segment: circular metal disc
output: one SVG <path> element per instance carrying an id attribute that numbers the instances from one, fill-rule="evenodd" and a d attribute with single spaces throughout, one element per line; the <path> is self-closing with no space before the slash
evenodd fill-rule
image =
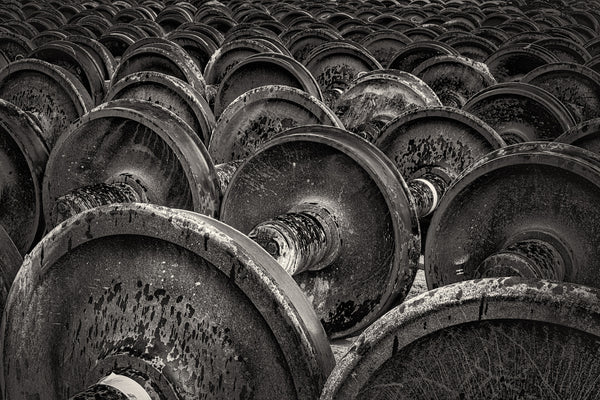
<path id="1" fill-rule="evenodd" d="M 343 125 L 330 109 L 317 99 L 300 90 L 286 86 L 269 85 L 250 90 L 239 97 L 226 108 L 219 119 L 214 131 L 208 148 L 213 161 L 217 164 L 244 159 L 252 155 L 263 144 L 282 131 L 298 126 L 312 124 L 335 126 L 343 129 Z"/>
<path id="2" fill-rule="evenodd" d="M 110 80 L 117 64 L 114 58 L 105 46 L 95 39 L 79 35 L 69 35 L 66 39 L 83 47 L 89 51 L 93 55 L 97 61 L 97 64 L 101 66 L 104 80 Z"/>
<path id="3" fill-rule="evenodd" d="M 160 72 L 174 76 L 188 83 L 205 96 L 206 84 L 201 72 L 194 61 L 180 46 L 173 43 L 167 46 L 160 43 L 156 45 L 149 45 L 141 47 L 123 56 L 112 78 L 111 86 L 126 76 L 132 73 L 142 71 L 153 71 Z"/>
<path id="4" fill-rule="evenodd" d="M 0 98 L 7 100 L 35 117 L 40 126 L 46 144 L 51 150 L 57 140 L 69 127 L 71 123 L 89 111 L 93 106 L 93 102 L 83 84 L 73 75 L 61 67 L 40 60 L 30 59 L 24 59 L 12 63 L 0 71 Z"/>
<path id="5" fill-rule="evenodd" d="M 551 37 L 553 38 L 542 39 L 535 42 L 534 43 L 547 49 L 553 53 L 560 61 L 567 62 L 571 62 L 580 64 L 584 64 L 591 59 L 591 56 L 585 48 L 580 44 L 568 39 L 559 37 Z"/>
<path id="6" fill-rule="evenodd" d="M 565 143 L 586 149 L 600 155 L 600 118 L 596 118 L 581 123 L 564 132 L 564 133 L 555 139 L 556 142 Z"/>
<path id="7" fill-rule="evenodd" d="M 484 62 L 498 82 L 517 81 L 536 68 L 551 63 L 558 62 L 558 59 L 551 53 L 542 47 L 532 44 L 515 44 L 499 49 Z"/>
<path id="8" fill-rule="evenodd" d="M 464 33 L 466 34 L 454 35 L 446 42 L 455 49 L 463 56 L 470 58 L 476 61 L 483 62 L 491 56 L 498 49 L 495 44 L 488 40 L 469 33 Z"/>
<path id="9" fill-rule="evenodd" d="M 240 39 L 231 42 L 225 43 L 213 53 L 204 70 L 204 76 L 207 84 L 212 85 L 218 85 L 230 69 L 235 65 L 250 56 L 260 53 L 265 53 L 274 52 L 271 48 L 264 43 L 248 39 Z"/>
<path id="10" fill-rule="evenodd" d="M 338 99 L 333 110 L 339 117 L 347 130 L 354 132 L 366 132 L 370 140 L 376 140 L 380 129 L 388 122 L 404 112 L 411 109 L 434 106 L 442 106 L 436 94 L 421 80 L 410 73 L 394 70 L 378 70 L 362 75 L 354 80 L 349 88 Z"/>
<path id="11" fill-rule="evenodd" d="M 303 64 L 310 51 L 319 45 L 328 41 L 337 40 L 343 40 L 340 34 L 336 31 L 324 29 L 302 29 L 288 39 L 287 44 L 290 52 L 296 60 L 297 60 Z"/>
<path id="12" fill-rule="evenodd" d="M 34 47 L 33 43 L 27 38 L 21 35 L 13 33 L 5 32 L 0 32 L 0 50 L 4 52 L 10 61 L 15 61 L 20 58 L 26 56 Z"/>
<path id="13" fill-rule="evenodd" d="M 577 121 L 580 122 L 593 118 L 600 117 L 600 75 L 591 69 L 578 64 L 568 63 L 553 63 L 535 69 L 522 78 L 522 82 L 538 86 L 554 95 L 567 106 Z"/>
<path id="14" fill-rule="evenodd" d="M 600 371 L 597 355 L 600 350 L 600 294 L 597 290 L 576 285 L 543 281 L 527 281 L 514 278 L 494 278 L 460 283 L 422 294 L 389 312 L 364 332 L 332 372 L 322 395 L 321 400 L 344 399 L 506 399 L 593 398 L 600 390 L 597 378 Z"/>
<path id="15" fill-rule="evenodd" d="M 11 285 L 17 273 L 23 262 L 23 258 L 21 254 L 2 225 L 0 225 L 0 313 L 4 310 Z"/>
<path id="16" fill-rule="evenodd" d="M 30 53 L 28 57 L 42 60 L 62 67 L 77 77 L 87 90 L 96 105 L 100 104 L 105 95 L 105 84 L 101 65 L 98 65 L 87 51 L 77 44 L 65 40 L 52 42 L 39 46 Z"/>
<path id="17" fill-rule="evenodd" d="M 423 109 L 409 111 L 389 122 L 382 130 L 382 134 L 374 144 L 385 153 L 397 167 L 403 178 L 407 180 L 418 178 L 422 173 L 435 167 L 441 167 L 456 176 L 481 157 L 496 149 L 503 147 L 505 143 L 496 132 L 481 120 L 466 112 L 449 107 L 431 107 Z"/>
<path id="18" fill-rule="evenodd" d="M 320 86 L 323 93 L 324 103 L 331 107 L 334 104 L 340 93 L 346 90 L 352 80 L 356 78 L 360 72 L 365 72 L 382 69 L 382 66 L 366 50 L 346 42 L 337 42 L 333 41 L 320 45 L 313 49 L 307 57 L 305 64 L 307 68 L 315 78 Z"/>
<path id="19" fill-rule="evenodd" d="M 2 356 L 1 370 L 4 394 L 11 398 L 37 397 L 47 399 L 69 398 L 118 368 L 128 368 L 147 373 L 160 390 L 182 398 L 199 398 L 208 394 L 214 399 L 316 399 L 333 364 L 333 358 L 322 329 L 308 302 L 291 278 L 254 242 L 222 223 L 198 214 L 150 205 L 129 204 L 95 208 L 74 217 L 53 230 L 31 253 L 15 280 L 2 325 Z"/>
<path id="20" fill-rule="evenodd" d="M 442 55 L 458 55 L 458 52 L 444 43 L 436 41 L 421 41 L 409 44 L 393 56 L 387 68 L 396 69 L 410 73 L 421 63 L 431 58 Z"/>
<path id="21" fill-rule="evenodd" d="M 143 71 L 128 75 L 112 86 L 107 94 L 105 101 L 125 98 L 151 101 L 168 109 L 180 117 L 192 128 L 203 143 L 207 145 L 216 122 L 213 114 L 208 104 L 201 94 L 190 85 L 183 81 L 170 75 L 152 71 Z"/>
<path id="22" fill-rule="evenodd" d="M 526 141 L 553 140 L 559 135 L 576 124 L 575 120 L 568 109 L 558 99 L 548 92 L 536 86 L 519 82 L 507 82 L 491 86 L 476 94 L 464 105 L 463 110 L 468 112 L 482 119 L 499 133 L 508 144 Z"/>
<path id="23" fill-rule="evenodd" d="M 400 32 L 385 29 L 374 32 L 361 39 L 361 44 L 367 48 L 372 55 L 379 61 L 382 66 L 388 66 L 389 64 L 396 54 L 413 41 L 410 38 Z"/>
<path id="24" fill-rule="evenodd" d="M 329 337 L 341 337 L 359 331 L 374 321 L 398 299 L 403 299 L 410 288 L 416 271 L 420 245 L 418 223 L 408 188 L 390 161 L 372 145 L 349 132 L 337 128 L 308 126 L 293 129 L 272 140 L 256 154 L 242 164 L 231 180 L 222 202 L 221 220 L 247 234 L 258 224 L 290 211 L 296 205 L 307 202 L 316 203 L 328 209 L 339 227 L 342 242 L 340 256 L 330 265 L 319 271 L 306 271 L 293 277 L 311 301 Z"/>
<path id="25" fill-rule="evenodd" d="M 98 107 L 83 117 L 59 140 L 48 161 L 43 184 L 43 201 L 46 223 L 54 222 L 53 208 L 57 198 L 81 187 L 118 180 L 119 176 L 130 175 L 146 189 L 146 195 L 150 203 L 191 210 L 213 216 L 217 215 L 220 193 L 214 168 L 207 151 L 188 125 L 166 109 L 153 103 L 139 100 L 116 100 Z"/>
<path id="26" fill-rule="evenodd" d="M 281 54 L 265 53 L 251 56 L 236 64 L 223 78 L 216 94 L 214 109 L 216 116 L 220 115 L 225 108 L 239 96 L 254 88 L 269 85 L 283 85 L 299 89 L 322 101 L 322 93 L 315 79 L 304 66 L 292 58 Z"/>
<path id="27" fill-rule="evenodd" d="M 600 287 L 600 235 L 596 234 L 600 217 L 600 211 L 597 206 L 600 196 L 600 157 L 583 149 L 561 143 L 531 142 L 514 145 L 493 152 L 476 162 L 459 177 L 445 194 L 431 220 L 425 248 L 425 269 L 428 287 L 434 288 L 458 281 L 471 279 L 477 276 L 477 269 L 486 258 L 502 250 L 512 238 L 541 232 L 556 237 L 572 260 L 572 267 L 565 271 L 565 281 Z"/>
<path id="28" fill-rule="evenodd" d="M 430 59 L 420 64 L 411 72 L 424 81 L 438 96 L 442 104 L 458 108 L 462 108 L 469 98 L 478 92 L 489 86 L 496 84 L 496 81 L 489 71 L 486 65 L 461 56 L 439 56 Z"/>
<path id="29" fill-rule="evenodd" d="M 0 223 L 4 227 L 21 254 L 26 254 L 35 242 L 40 239 L 44 231 L 44 225 L 42 217 L 41 185 L 44 171 L 48 157 L 48 151 L 44 143 L 40 129 L 24 112 L 12 104 L 0 99 Z"/>

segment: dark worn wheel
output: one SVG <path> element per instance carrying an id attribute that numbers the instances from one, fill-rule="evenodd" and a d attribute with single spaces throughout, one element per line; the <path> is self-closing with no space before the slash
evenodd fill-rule
<path id="1" fill-rule="evenodd" d="M 118 377 L 137 383 L 147 398 L 197 398 L 208 395 L 216 399 L 316 399 L 333 364 L 333 358 L 322 329 L 310 305 L 295 283 L 260 247 L 237 231 L 213 219 L 194 213 L 148 205 L 132 204 L 100 207 L 83 213 L 56 228 L 32 251 L 14 283 L 2 327 L 2 357 L 0 365 L 4 394 L 11 398 L 42 397 L 46 399 L 65 399 L 92 387 L 77 398 L 125 399 L 128 389 L 119 390 Z M 20 371 L 29 370 L 24 377 Z"/>
<path id="2" fill-rule="evenodd" d="M 357 332 L 370 324 L 397 300 L 404 298 L 414 278 L 420 247 L 418 223 L 408 188 L 388 158 L 372 145 L 351 133 L 338 128 L 319 126 L 306 126 L 289 130 L 271 141 L 239 167 L 232 179 L 223 198 L 221 213 L 222 220 L 261 243 L 295 279 L 311 301 L 328 335 L 332 337 L 340 337 Z"/>
<path id="3" fill-rule="evenodd" d="M 566 281 L 600 288 L 600 276 L 597 272 L 600 265 L 599 236 L 594 234 L 600 217 L 600 212 L 596 206 L 600 193 L 600 158 L 593 153 L 573 146 L 560 143 L 531 142 L 514 145 L 493 152 L 482 158 L 462 173 L 443 197 L 429 227 L 427 244 L 425 248 L 425 269 L 428 287 L 434 288 L 455 282 L 479 277 L 515 275 Z"/>
<path id="4" fill-rule="evenodd" d="M 597 360 L 600 332 L 600 307 L 598 290 L 572 284 L 525 280 L 514 278 L 498 278 L 463 282 L 425 293 L 390 311 L 363 333 L 332 372 L 321 397 L 322 400 L 340 399 L 430 399 L 434 396 L 446 399 L 573 398 L 593 400 L 600 389 L 596 378 L 600 370 Z"/>

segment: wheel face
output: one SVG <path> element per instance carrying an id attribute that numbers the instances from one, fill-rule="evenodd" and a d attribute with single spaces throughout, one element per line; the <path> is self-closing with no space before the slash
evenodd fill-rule
<path id="1" fill-rule="evenodd" d="M 422 63 L 411 72 L 424 81 L 438 96 L 443 105 L 461 108 L 468 100 L 473 95 L 489 86 L 496 84 L 496 81 L 489 71 L 486 65 L 460 56 L 439 56 L 430 59 Z"/>
<path id="2" fill-rule="evenodd" d="M 241 166 L 232 179 L 222 202 L 221 220 L 247 234 L 258 224 L 288 212 L 296 205 L 304 203 L 317 203 L 333 214 L 341 235 L 342 250 L 336 261 L 319 271 L 307 271 L 293 277 L 310 299 L 328 334 L 333 337 L 340 337 L 360 330 L 384 312 L 396 298 L 404 298 L 413 279 L 419 251 L 418 223 L 406 186 L 386 157 L 365 141 L 346 131 L 327 127 L 301 127 L 288 131 L 272 141 Z"/>
<path id="3" fill-rule="evenodd" d="M 116 99 L 136 99 L 149 101 L 161 105 L 181 118 L 194 130 L 201 141 L 207 145 L 216 122 L 213 114 L 208 104 L 201 94 L 190 85 L 180 79 L 158 72 L 144 71 L 128 75 L 112 86 L 106 97 L 106 102 Z"/>
<path id="4" fill-rule="evenodd" d="M 600 118 L 596 118 L 581 123 L 573 127 L 565 132 L 554 141 L 569 144 L 594 152 L 596 154 L 600 154 Z"/>
<path id="5" fill-rule="evenodd" d="M 459 55 L 456 51 L 449 46 L 443 43 L 434 41 L 418 41 L 420 42 L 410 44 L 393 56 L 389 63 L 388 68 L 392 69 L 396 69 L 410 73 L 420 64 L 429 59 L 437 56 L 446 55 Z"/>
<path id="6" fill-rule="evenodd" d="M 298 126 L 313 124 L 342 127 L 342 124 L 332 111 L 327 108 L 322 102 L 300 90 L 286 86 L 270 85 L 250 90 L 239 97 L 227 107 L 220 117 L 213 133 L 209 147 L 209 151 L 215 164 L 241 160 L 249 157 L 266 142 L 282 131 Z"/>
<path id="7" fill-rule="evenodd" d="M 71 74 L 62 68 L 40 60 L 26 59 L 14 62 L 0 71 L 0 98 L 8 101 L 25 111 L 35 116 L 40 125 L 47 146 L 51 149 L 61 135 L 67 130 L 71 123 L 90 110 L 94 104 L 83 85 Z"/>
<path id="8" fill-rule="evenodd" d="M 45 398 L 54 399 L 68 397 L 84 389 L 115 369 L 127 367 L 148 372 L 163 392 L 178 393 L 177 398 L 197 398 L 203 393 L 219 399 L 248 398 L 316 398 L 332 364 L 332 357 L 323 332 L 307 302 L 293 282 L 262 249 L 236 231 L 212 219 L 195 214 L 148 205 L 132 204 L 97 208 L 77 216 L 50 233 L 33 252 L 18 277 L 3 326 L 3 387 L 11 399 L 44 393 Z M 26 366 L 30 372 L 25 378 L 17 372 Z M 27 304 L 28 313 L 21 313 L 22 304 Z"/>
<path id="9" fill-rule="evenodd" d="M 556 237 L 572 261 L 572 265 L 565 273 L 564 281 L 600 287 L 600 278 L 597 271 L 600 266 L 599 237 L 596 233 L 600 214 L 595 205 L 600 197 L 600 172 L 598 168 L 598 159 L 594 154 L 572 146 L 556 143 L 531 142 L 512 146 L 496 151 L 481 159 L 462 174 L 444 196 L 430 224 L 425 252 L 425 268 L 428 287 L 433 288 L 479 276 L 478 268 L 486 258 L 500 251 L 516 237 L 535 235 L 539 232 Z"/>
<path id="10" fill-rule="evenodd" d="M 153 71 L 160 72 L 171 75 L 184 81 L 204 95 L 206 88 L 206 84 L 201 72 L 198 68 L 195 63 L 179 45 L 173 44 L 159 43 L 155 45 L 150 44 L 125 53 L 120 62 L 112 77 L 111 86 L 126 76 L 132 73 L 142 71 Z"/>
<path id="11" fill-rule="evenodd" d="M 600 368 L 596 360 L 599 351 L 598 338 L 600 334 L 598 290 L 571 284 L 521 280 L 514 278 L 494 278 L 463 282 L 425 293 L 393 309 L 365 331 L 356 341 L 354 346 L 338 364 L 328 379 L 321 399 L 431 399 L 433 394 L 442 398 L 579 398 L 592 399 L 600 388 L 597 378 Z"/>
<path id="12" fill-rule="evenodd" d="M 489 87 L 471 98 L 462 109 L 480 118 L 497 131 L 508 144 L 525 141 L 552 140 L 575 125 L 575 120 L 568 109 L 553 95 L 538 87 L 520 82 L 508 82 Z"/>
<path id="13" fill-rule="evenodd" d="M 206 83 L 210 85 L 216 85 L 220 84 L 224 76 L 238 63 L 250 56 L 260 53 L 267 53 L 274 52 L 269 47 L 262 43 L 248 39 L 241 39 L 231 42 L 225 43 L 212 55 L 205 68 L 204 73 Z"/>
<path id="14" fill-rule="evenodd" d="M 571 111 L 577 122 L 582 122 L 594 118 L 600 117 L 600 75 L 591 69 L 577 64 L 567 63 L 555 63 L 537 68 L 523 77 L 522 82 L 538 86 L 554 95 Z"/>
<path id="15" fill-rule="evenodd" d="M 103 74 L 100 66 L 94 60 L 88 52 L 80 46 L 74 43 L 66 41 L 58 41 L 39 46 L 30 53 L 28 57 L 42 60 L 61 67 L 73 74 L 81 82 L 96 105 L 100 104 L 105 95 L 105 91 Z"/>
<path id="16" fill-rule="evenodd" d="M 522 45 L 514 45 L 499 49 L 485 61 L 494 77 L 500 82 L 514 81 L 520 79 L 533 70 L 541 66 L 551 63 L 558 62 L 558 59 L 551 53 L 540 46 L 534 45 L 529 45 L 525 47 Z"/>
<path id="17" fill-rule="evenodd" d="M 58 143 L 47 165 L 44 182 L 43 194 L 46 222 L 54 221 L 54 206 L 56 199 L 78 188 L 101 183 L 107 183 L 117 180 L 122 176 L 130 176 L 146 189 L 146 194 L 149 202 L 175 208 L 192 210 L 213 216 L 219 211 L 219 191 L 214 168 L 206 150 L 191 129 L 173 114 L 163 108 L 152 103 L 138 100 L 116 100 L 95 109 L 82 118 Z"/>
<path id="18" fill-rule="evenodd" d="M 340 118 L 345 128 L 353 132 L 368 131 L 370 132 L 382 128 L 384 124 L 405 112 L 412 109 L 433 106 L 442 106 L 436 94 L 422 81 L 413 75 L 402 71 L 381 70 L 368 73 L 356 79 L 348 89 L 340 96 L 334 107 L 334 111 Z M 382 126 L 373 127 L 378 123 Z M 373 136 L 373 140 L 378 138 Z"/>
<path id="19" fill-rule="evenodd" d="M 0 99 L 0 225 L 4 226 L 8 234 L 21 254 L 26 254 L 37 240 L 42 236 L 44 229 L 41 205 L 41 182 L 44 170 L 48 157 L 48 151 L 43 141 L 41 131 L 25 113 L 10 103 Z"/>
<path id="20" fill-rule="evenodd" d="M 34 46 L 29 39 L 21 35 L 16 34 L 7 32 L 0 32 L 0 50 L 6 54 L 7 58 L 11 61 L 16 61 L 19 57 L 24 57 L 28 54 L 33 50 Z"/>
<path id="21" fill-rule="evenodd" d="M 0 311 L 3 311 L 6 303 L 11 285 L 17 273 L 23 262 L 23 259 L 19 251 L 2 225 L 0 225 L 0 295 Z"/>
<path id="22" fill-rule="evenodd" d="M 282 85 L 297 88 L 322 101 L 322 94 L 316 81 L 304 66 L 292 58 L 278 54 L 259 54 L 251 56 L 235 65 L 223 78 L 216 95 L 214 109 L 215 115 L 219 116 L 225 108 L 237 98 L 248 91 L 258 87 L 270 85 Z"/>
<path id="23" fill-rule="evenodd" d="M 384 127 L 380 137 L 375 144 L 380 149 L 392 160 L 406 181 L 418 177 L 425 171 L 437 167 L 443 168 L 455 176 L 459 174 L 478 159 L 494 150 L 504 146 L 504 142 L 497 133 L 483 122 L 467 113 L 450 107 L 432 107 L 419 110 L 412 110 L 405 113 L 393 120 Z"/>
<path id="24" fill-rule="evenodd" d="M 340 92 L 346 90 L 352 80 L 356 78 L 360 72 L 367 72 L 375 70 L 382 69 L 382 66 L 366 51 L 345 42 L 328 42 L 313 49 L 307 57 L 305 64 L 306 67 L 314 77 L 320 86 L 325 104 L 331 107 L 339 96 Z"/>

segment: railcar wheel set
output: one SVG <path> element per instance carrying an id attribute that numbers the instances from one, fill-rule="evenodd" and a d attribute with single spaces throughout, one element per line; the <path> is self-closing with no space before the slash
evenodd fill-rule
<path id="1" fill-rule="evenodd" d="M 317 1 L 275 0 L 10 0 L 0 3 L 0 313 L 0 399 L 141 400 L 236 399 L 600 399 L 600 181 L 600 3 L 596 1 L 382 0 Z"/>

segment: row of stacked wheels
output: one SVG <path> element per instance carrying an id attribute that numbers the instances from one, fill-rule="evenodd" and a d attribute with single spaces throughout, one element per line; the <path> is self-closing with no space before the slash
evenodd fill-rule
<path id="1" fill-rule="evenodd" d="M 339 2 L 118 0 L 109 2 L 11 1 L 0 4 L 0 302 L 2 308 L 0 386 L 3 399 L 211 399 L 564 398 L 593 399 L 599 396 L 600 268 L 600 153 L 600 15 L 596 2 L 572 2 L 376 0 Z M 415 275 L 426 280 L 428 291 L 416 294 Z"/>

